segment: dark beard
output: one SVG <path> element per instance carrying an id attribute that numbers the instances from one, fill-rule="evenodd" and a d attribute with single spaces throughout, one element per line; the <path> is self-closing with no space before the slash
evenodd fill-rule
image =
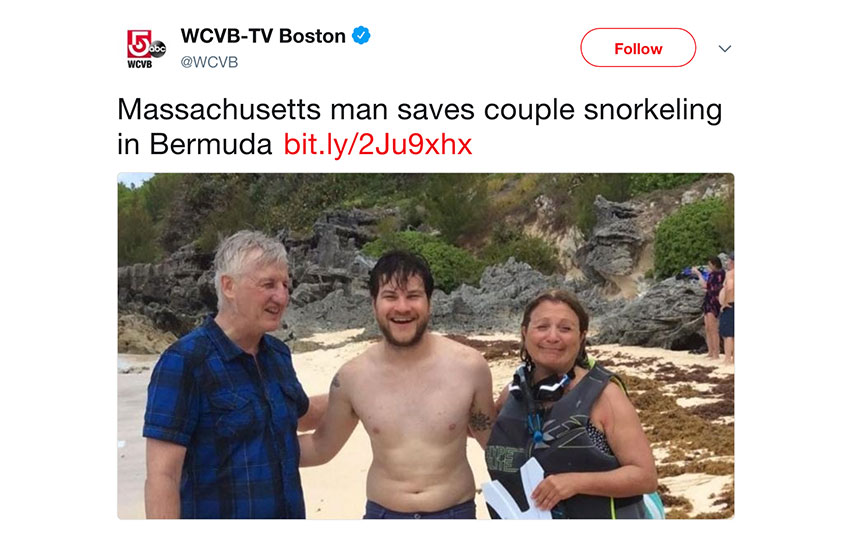
<path id="1" fill-rule="evenodd" d="M 415 334 L 409 342 L 398 342 L 392 335 L 390 329 L 377 321 L 377 324 L 386 341 L 393 346 L 398 347 L 410 347 L 419 343 L 426 331 L 428 323 L 428 319 L 417 327 Z"/>

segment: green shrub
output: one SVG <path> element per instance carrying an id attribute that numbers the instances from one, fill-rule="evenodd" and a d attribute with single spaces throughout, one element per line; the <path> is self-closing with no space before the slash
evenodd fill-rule
<path id="1" fill-rule="evenodd" d="M 258 229 L 255 225 L 256 207 L 249 194 L 245 189 L 236 188 L 230 197 L 228 204 L 221 209 L 210 213 L 202 227 L 202 231 L 196 242 L 198 249 L 203 252 L 213 252 L 221 240 L 243 229 Z"/>
<path id="2" fill-rule="evenodd" d="M 600 195 L 610 201 L 621 202 L 630 198 L 630 177 L 623 174 L 602 175 L 596 174 L 585 176 L 581 184 L 574 189 L 571 204 L 575 224 L 585 237 L 589 237 L 597 220 L 594 205 L 595 198 Z"/>
<path id="3" fill-rule="evenodd" d="M 712 198 L 684 206 L 670 216 L 660 222 L 655 234 L 655 273 L 658 278 L 672 276 L 687 266 L 705 264 L 707 258 L 727 249 L 725 239 L 718 226 L 714 221 L 725 217 L 726 208 L 723 200 Z"/>
<path id="4" fill-rule="evenodd" d="M 484 175 L 456 175 L 443 174 L 429 176 L 424 195 L 424 204 L 427 222 L 441 233 L 442 238 L 448 243 L 458 244 L 460 237 L 473 235 L 483 230 L 488 224 L 489 211 L 488 186 Z"/>
<path id="5" fill-rule="evenodd" d="M 500 222 L 494 229 L 490 243 L 482 250 L 481 257 L 488 265 L 504 263 L 509 257 L 513 257 L 518 261 L 526 263 L 535 269 L 547 275 L 552 274 L 561 270 L 558 251 L 554 246 L 539 238 L 526 235 L 520 230 L 511 228 Z"/>
<path id="6" fill-rule="evenodd" d="M 727 251 L 734 250 L 735 245 L 734 238 L 734 197 L 729 197 L 723 203 L 723 209 L 719 212 L 715 213 L 712 218 L 712 223 L 717 233 L 720 237 L 723 251 Z"/>
<path id="7" fill-rule="evenodd" d="M 595 199 L 599 194 L 610 201 L 619 202 L 625 201 L 639 194 L 655 190 L 668 189 L 696 181 L 701 178 L 703 174 L 665 174 L 651 173 L 649 174 L 566 174 L 542 175 L 542 184 L 539 191 L 553 200 L 556 208 L 554 218 L 551 222 L 552 228 L 565 228 L 575 224 L 588 239 L 597 219 L 594 206 Z"/>
<path id="8" fill-rule="evenodd" d="M 158 223 L 166 216 L 177 196 L 185 178 L 183 174 L 156 174 L 142 184 L 138 191 L 142 197 L 142 202 L 152 221 Z"/>
<path id="9" fill-rule="evenodd" d="M 701 178 L 702 174 L 697 173 L 689 174 L 671 174 L 654 173 L 650 174 L 635 174 L 630 176 L 630 195 L 633 196 L 639 194 L 656 190 L 669 189 L 694 182 Z"/>
<path id="10" fill-rule="evenodd" d="M 465 250 L 448 244 L 433 236 L 413 231 L 405 231 L 382 236 L 364 246 L 362 250 L 366 255 L 377 258 L 386 252 L 394 249 L 407 250 L 422 255 L 429 263 L 435 282 L 436 287 L 448 293 L 464 283 L 471 285 L 477 285 L 485 265 Z"/>
<path id="11" fill-rule="evenodd" d="M 139 196 L 130 196 L 134 191 L 126 188 L 122 190 L 123 185 L 119 184 L 118 233 L 118 265 L 121 266 L 139 263 L 151 263 L 160 259 L 162 251 L 157 244 L 157 232 L 154 224 L 139 200 Z"/>

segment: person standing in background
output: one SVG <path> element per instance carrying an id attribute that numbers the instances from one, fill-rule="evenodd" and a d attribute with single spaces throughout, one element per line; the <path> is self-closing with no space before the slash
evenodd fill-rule
<path id="1" fill-rule="evenodd" d="M 721 312 L 719 322 L 719 333 L 723 340 L 724 350 L 724 364 L 734 364 L 734 310 L 735 288 L 734 252 L 730 252 L 728 260 L 728 271 L 726 275 L 724 284 L 719 295 L 719 299 L 721 306 Z"/>
<path id="2" fill-rule="evenodd" d="M 721 309 L 718 295 L 724 283 L 726 274 L 722 267 L 722 262 L 717 256 L 708 257 L 709 274 L 704 280 L 702 274 L 696 266 L 692 270 L 698 278 L 701 285 L 706 291 L 702 306 L 708 351 L 708 357 L 715 360 L 719 358 L 720 350 L 719 324 L 718 319 Z"/>

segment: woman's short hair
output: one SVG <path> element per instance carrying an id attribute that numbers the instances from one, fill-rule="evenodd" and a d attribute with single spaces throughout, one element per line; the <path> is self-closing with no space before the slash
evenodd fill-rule
<path id="1" fill-rule="evenodd" d="M 259 266 L 264 266 L 272 264 L 281 264 L 284 268 L 288 268 L 286 248 L 279 240 L 270 237 L 259 231 L 242 230 L 222 240 L 216 251 L 214 262 L 215 275 L 214 280 L 218 303 L 218 308 L 221 310 L 225 301 L 222 292 L 221 279 L 222 275 L 237 276 L 243 273 L 248 265 L 250 258 L 253 264 Z"/>

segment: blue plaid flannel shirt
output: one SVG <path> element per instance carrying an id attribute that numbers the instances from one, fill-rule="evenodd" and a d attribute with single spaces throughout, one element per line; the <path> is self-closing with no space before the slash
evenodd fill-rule
<path id="1" fill-rule="evenodd" d="M 276 338 L 266 335 L 261 340 L 257 363 L 230 340 L 212 318 L 208 317 L 204 324 L 179 340 L 165 351 L 154 368 L 149 386 L 143 436 L 176 443 L 187 448 L 180 485 L 181 518 L 305 518 L 305 508 L 298 467 L 300 454 L 296 431 L 298 419 L 307 411 L 309 401 L 296 376 L 288 347 Z"/>

